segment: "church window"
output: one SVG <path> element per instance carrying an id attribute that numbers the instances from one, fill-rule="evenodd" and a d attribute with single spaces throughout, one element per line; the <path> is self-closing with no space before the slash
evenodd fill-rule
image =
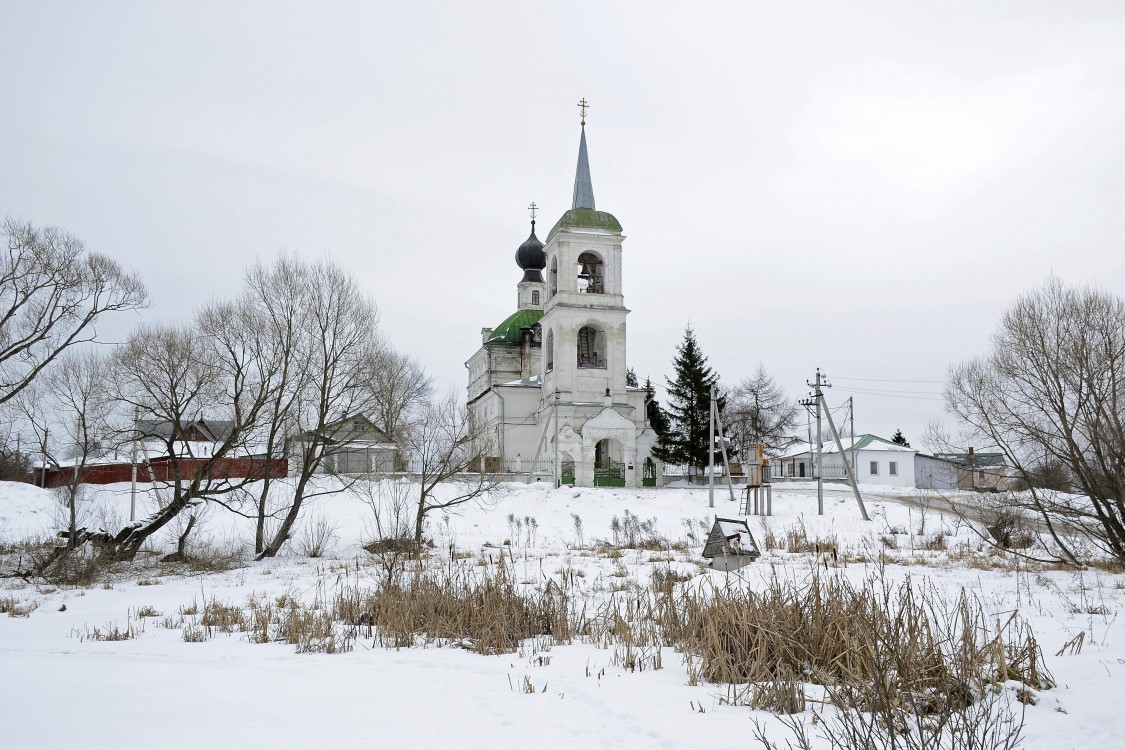
<path id="1" fill-rule="evenodd" d="M 554 368 L 554 340 L 553 331 L 548 330 L 547 334 L 545 358 L 546 362 L 546 371 L 551 372 Z"/>
<path id="2" fill-rule="evenodd" d="M 606 356 L 605 335 L 602 331 L 590 326 L 584 326 L 578 331 L 577 346 L 577 366 L 581 369 L 607 369 Z"/>
<path id="3" fill-rule="evenodd" d="M 550 264 L 549 279 L 548 291 L 549 297 L 553 297 L 557 293 L 558 275 L 558 265 L 557 256 L 552 256 Z"/>
<path id="4" fill-rule="evenodd" d="M 577 264 L 577 289 L 581 293 L 601 294 L 605 292 L 604 285 L 604 265 L 602 259 L 594 253 L 584 252 L 579 256 Z"/>
<path id="5" fill-rule="evenodd" d="M 532 290 L 532 305 L 540 305 L 540 292 L 537 290 Z"/>

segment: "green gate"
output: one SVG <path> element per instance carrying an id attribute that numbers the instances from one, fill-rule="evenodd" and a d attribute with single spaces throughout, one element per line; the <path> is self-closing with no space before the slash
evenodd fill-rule
<path id="1" fill-rule="evenodd" d="M 643 467 L 643 473 L 642 486 L 647 487 L 656 487 L 656 469 L 654 461 L 650 458 L 646 458 Z"/>
<path id="2" fill-rule="evenodd" d="M 574 485 L 575 481 L 575 465 L 573 460 L 563 460 L 560 465 L 560 483 L 564 485 Z"/>
<path id="3" fill-rule="evenodd" d="M 594 470 L 594 486 L 609 487 L 625 487 L 625 467 L 624 463 L 606 459 L 595 463 Z"/>

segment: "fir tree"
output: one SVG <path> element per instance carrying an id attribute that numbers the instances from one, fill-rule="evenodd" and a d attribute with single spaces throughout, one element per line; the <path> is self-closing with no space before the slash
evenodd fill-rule
<path id="1" fill-rule="evenodd" d="M 626 387 L 638 387 L 639 383 L 638 378 L 634 369 L 630 367 L 627 369 L 626 378 Z"/>
<path id="2" fill-rule="evenodd" d="M 911 447 L 909 442 L 905 438 L 900 429 L 892 436 L 891 442 L 898 445 L 905 447 Z"/>
<path id="3" fill-rule="evenodd" d="M 646 378 L 646 382 L 645 389 L 649 394 L 646 413 L 649 424 L 658 436 L 666 433 L 670 427 L 670 422 L 668 416 L 655 397 L 655 392 L 651 382 L 651 378 Z"/>
<path id="4" fill-rule="evenodd" d="M 671 423 L 668 430 L 659 436 L 658 443 L 652 452 L 655 458 L 669 464 L 682 464 L 702 468 L 708 464 L 709 415 L 711 387 L 717 385 L 719 378 L 707 365 L 707 358 L 702 354 L 690 325 L 685 330 L 683 342 L 679 345 L 674 362 L 675 378 L 667 379 L 667 390 L 670 400 L 666 411 Z M 721 413 L 725 405 L 725 400 L 720 396 L 718 406 Z"/>

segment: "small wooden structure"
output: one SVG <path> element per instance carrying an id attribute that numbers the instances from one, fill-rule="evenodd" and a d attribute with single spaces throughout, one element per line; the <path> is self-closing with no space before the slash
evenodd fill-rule
<path id="1" fill-rule="evenodd" d="M 711 561 L 711 567 L 717 570 L 729 571 L 736 570 L 756 560 L 760 555 L 760 550 L 749 529 L 746 520 L 716 518 L 703 550 L 703 556 Z"/>
<path id="2" fill-rule="evenodd" d="M 747 482 L 743 492 L 741 515 L 772 515 L 772 487 L 770 483 L 770 472 L 769 459 L 765 457 L 763 444 L 752 444 L 746 447 Z"/>

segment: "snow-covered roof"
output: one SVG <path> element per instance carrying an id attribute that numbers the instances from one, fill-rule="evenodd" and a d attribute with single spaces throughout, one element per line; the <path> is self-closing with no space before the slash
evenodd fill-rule
<path id="1" fill-rule="evenodd" d="M 541 375 L 530 376 L 530 377 L 500 384 L 500 385 L 510 387 L 541 387 Z"/>
<path id="2" fill-rule="evenodd" d="M 716 518 L 703 552 L 703 557 L 712 558 L 724 555 L 743 555 L 758 557 L 760 552 L 745 520 L 734 519 Z"/>
<path id="3" fill-rule="evenodd" d="M 872 434 L 856 435 L 854 449 L 858 451 L 876 451 L 917 453 L 913 448 L 896 444 L 891 441 Z M 779 458 L 784 459 L 805 455 L 815 450 L 815 445 L 798 439 L 784 448 Z M 823 454 L 833 454 L 838 452 L 835 441 L 830 438 L 824 442 L 822 449 Z M 852 451 L 851 438 L 843 438 L 843 442 L 845 451 Z"/>

